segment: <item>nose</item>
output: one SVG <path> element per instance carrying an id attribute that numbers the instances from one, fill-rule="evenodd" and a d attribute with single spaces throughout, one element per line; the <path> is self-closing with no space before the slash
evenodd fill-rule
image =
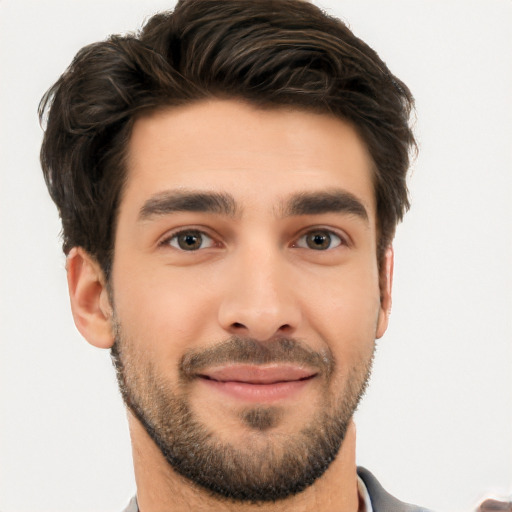
<path id="1" fill-rule="evenodd" d="M 279 251 L 272 253 L 267 251 L 253 250 L 234 258 L 230 265 L 228 283 L 219 308 L 219 322 L 222 328 L 230 334 L 250 337 L 262 342 L 277 336 L 289 336 L 295 333 L 301 321 L 301 310 L 294 290 L 291 273 L 286 261 L 279 255 Z"/>

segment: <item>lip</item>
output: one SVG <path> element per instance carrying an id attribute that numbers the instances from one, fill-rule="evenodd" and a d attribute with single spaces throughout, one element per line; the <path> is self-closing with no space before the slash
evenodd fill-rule
<path id="1" fill-rule="evenodd" d="M 316 377 L 317 373 L 309 369 L 293 365 L 256 366 L 252 365 L 232 365 L 209 369 L 198 375 L 200 381 L 211 389 L 240 400 L 247 402 L 271 402 L 291 398 L 312 381 Z"/>

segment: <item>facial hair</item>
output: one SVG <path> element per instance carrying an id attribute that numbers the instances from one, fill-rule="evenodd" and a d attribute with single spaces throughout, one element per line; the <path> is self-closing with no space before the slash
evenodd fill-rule
<path id="1" fill-rule="evenodd" d="M 336 372 L 336 364 L 330 351 L 316 353 L 300 341 L 292 338 L 280 338 L 264 343 L 248 338 L 233 337 L 206 349 L 187 352 L 179 362 L 179 382 L 173 386 L 158 373 L 154 363 L 142 353 L 136 351 L 132 342 L 122 334 L 120 325 L 116 322 L 116 340 L 111 353 L 121 393 L 126 406 L 140 422 L 172 468 L 195 485 L 217 497 L 236 502 L 265 502 L 281 500 L 301 492 L 322 476 L 337 455 L 354 412 L 367 386 L 371 370 L 373 356 L 347 371 L 345 389 L 333 389 L 333 377 Z M 192 412 L 186 386 L 195 379 L 202 369 L 228 363 L 262 365 L 276 362 L 284 362 L 306 365 L 317 370 L 323 381 L 323 392 L 315 415 L 295 434 L 277 435 L 273 430 L 282 421 L 280 408 L 270 405 L 252 405 L 240 411 L 240 419 L 247 429 L 260 433 L 258 443 L 247 442 L 240 446 L 223 440 Z"/>

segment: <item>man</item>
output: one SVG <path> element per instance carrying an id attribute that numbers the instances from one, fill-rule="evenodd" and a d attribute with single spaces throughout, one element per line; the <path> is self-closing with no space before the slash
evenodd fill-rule
<path id="1" fill-rule="evenodd" d="M 138 492 L 127 511 L 154 512 L 168 510 L 280 510 L 351 511 L 421 510 L 390 497 L 367 470 L 356 467 L 354 413 L 369 378 L 376 340 L 386 331 L 391 303 L 394 230 L 408 206 L 405 178 L 414 141 L 408 122 L 413 100 L 406 86 L 388 70 L 377 54 L 343 25 L 307 2 L 296 0 L 183 0 L 173 12 L 153 16 L 138 36 L 116 37 L 84 48 L 42 101 L 40 114 L 48 119 L 41 159 L 47 185 L 61 215 L 72 311 L 77 328 L 94 347 L 110 348 L 122 395 L 128 411 Z"/>

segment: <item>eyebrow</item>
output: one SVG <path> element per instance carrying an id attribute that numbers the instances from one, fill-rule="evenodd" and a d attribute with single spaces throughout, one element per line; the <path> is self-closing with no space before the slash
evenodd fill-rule
<path id="1" fill-rule="evenodd" d="M 224 215 L 232 218 L 237 216 L 240 211 L 233 196 L 228 193 L 184 191 L 166 191 L 155 195 L 147 200 L 140 209 L 138 217 L 140 221 L 147 220 L 155 216 L 161 216 L 176 212 L 200 212 Z M 339 189 L 325 191 L 311 192 L 304 192 L 293 195 L 283 202 L 279 210 L 280 216 L 285 217 L 305 215 L 316 215 L 328 213 L 345 213 L 357 216 L 365 221 L 369 220 L 368 212 L 361 201 L 352 193 Z"/>
<path id="2" fill-rule="evenodd" d="M 315 215 L 327 213 L 345 213 L 353 215 L 365 221 L 369 220 L 368 212 L 362 202 L 353 194 L 340 189 L 317 192 L 307 192 L 292 196 L 285 204 L 283 212 L 283 216 Z"/>
<path id="3" fill-rule="evenodd" d="M 238 212 L 236 204 L 232 196 L 228 194 L 213 192 L 168 191 L 160 193 L 147 200 L 140 209 L 138 218 L 142 221 L 150 219 L 151 217 L 164 215 L 176 212 L 199 212 L 212 213 L 235 217 Z"/>

